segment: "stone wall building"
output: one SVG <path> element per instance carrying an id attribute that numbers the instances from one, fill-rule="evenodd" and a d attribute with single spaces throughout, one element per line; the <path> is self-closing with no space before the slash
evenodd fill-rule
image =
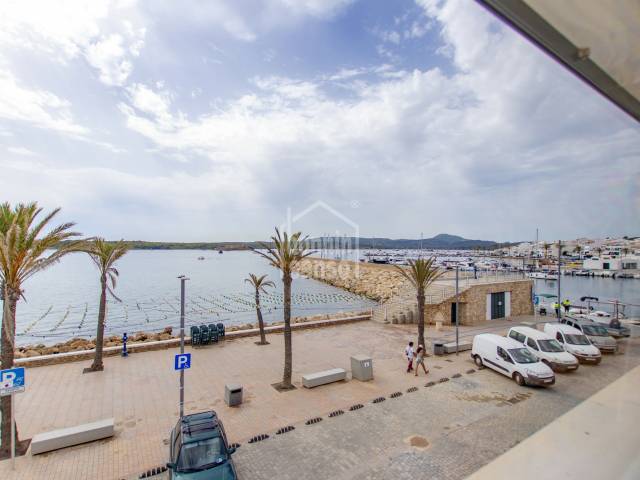
<path id="1" fill-rule="evenodd" d="M 380 306 L 374 309 L 373 319 L 384 322 L 395 323 L 417 323 L 417 304 L 415 292 L 394 266 L 312 258 L 307 258 L 297 268 L 298 273 L 369 298 L 379 302 Z M 532 290 L 534 281 L 515 276 L 506 279 L 498 277 L 464 278 L 460 285 L 458 303 L 460 310 L 458 318 L 460 325 L 477 325 L 493 319 L 521 315 L 533 314 Z M 426 292 L 425 321 L 432 324 L 440 322 L 444 325 L 455 324 L 455 289 L 452 271 L 447 271 L 440 279 L 429 287 Z"/>

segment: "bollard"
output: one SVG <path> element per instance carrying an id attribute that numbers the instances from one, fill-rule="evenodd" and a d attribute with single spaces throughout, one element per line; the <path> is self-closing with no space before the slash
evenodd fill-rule
<path id="1" fill-rule="evenodd" d="M 127 333 L 125 332 L 122 337 L 123 345 L 121 356 L 123 357 L 127 357 L 128 356 L 127 345 L 127 339 L 128 341 Z"/>

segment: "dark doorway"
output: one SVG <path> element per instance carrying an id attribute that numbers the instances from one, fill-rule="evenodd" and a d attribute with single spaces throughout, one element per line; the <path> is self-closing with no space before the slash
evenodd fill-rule
<path id="1" fill-rule="evenodd" d="M 491 293 L 491 319 L 504 318 L 505 316 L 505 292 L 500 292 L 496 293 Z"/>
<path id="2" fill-rule="evenodd" d="M 456 324 L 456 303 L 451 303 L 451 324 L 454 325 Z M 458 320 L 460 321 L 460 317 Z"/>

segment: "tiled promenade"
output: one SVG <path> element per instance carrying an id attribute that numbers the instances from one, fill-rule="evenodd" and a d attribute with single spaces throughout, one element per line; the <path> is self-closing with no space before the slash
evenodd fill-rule
<path id="1" fill-rule="evenodd" d="M 273 433 L 278 427 L 303 424 L 303 428 L 286 435 L 305 434 L 304 420 L 358 403 L 369 404 L 373 398 L 418 385 L 422 391 L 404 395 L 398 402 L 407 402 L 415 409 L 421 398 L 425 401 L 425 416 L 431 401 L 437 399 L 440 414 L 451 417 L 450 422 L 465 422 L 466 410 L 447 412 L 449 395 L 441 393 L 431 399 L 423 386 L 426 381 L 464 372 L 472 367 L 467 351 L 456 357 L 427 359 L 432 371 L 428 378 L 405 374 L 402 351 L 407 341 L 415 337 L 415 326 L 381 325 L 372 321 L 344 326 L 302 331 L 294 334 L 294 381 L 300 387 L 300 374 L 336 367 L 349 368 L 349 355 L 357 353 L 369 354 L 374 358 L 375 381 L 366 383 L 351 380 L 311 390 L 300 388 L 292 392 L 278 393 L 269 385 L 282 377 L 282 335 L 270 335 L 271 345 L 264 347 L 254 345 L 255 337 L 238 339 L 221 344 L 193 350 L 192 368 L 186 374 L 186 412 L 215 409 L 223 419 L 230 439 L 243 444 L 236 456 L 240 471 L 255 473 L 260 460 L 276 461 L 268 453 L 272 439 L 249 446 L 245 442 L 257 433 Z M 178 415 L 178 375 L 173 370 L 173 355 L 179 350 L 170 349 L 132 355 L 128 358 L 112 357 L 105 359 L 105 372 L 82 375 L 82 369 L 90 362 L 82 362 L 27 369 L 28 391 L 17 396 L 17 417 L 21 436 L 29 437 L 37 433 L 113 416 L 116 420 L 116 436 L 112 439 L 33 457 L 29 454 L 18 459 L 16 472 L 10 472 L 10 462 L 0 462 L 0 479 L 115 479 L 136 477 L 138 473 L 167 462 L 167 447 L 164 443 Z M 225 382 L 239 382 L 245 387 L 245 403 L 239 408 L 229 408 L 222 401 Z M 619 355 L 609 367 L 609 377 L 601 375 L 602 381 L 610 381 L 619 376 L 631 361 L 638 363 L 637 356 Z M 513 389 L 512 383 L 485 370 L 475 374 L 474 382 L 489 378 L 489 390 L 498 388 Z M 329 431 L 324 437 L 310 437 L 310 429 L 306 440 L 322 457 L 321 444 L 334 441 Z M 308 452 L 290 449 L 290 460 L 304 470 Z M 587 396 L 594 387 L 590 386 L 582 391 L 570 392 L 569 404 Z M 395 449 L 408 449 L 400 438 L 393 438 Z M 439 386 L 444 393 L 463 377 Z M 366 434 L 369 422 L 356 426 Z M 327 426 L 317 425 L 319 434 Z M 271 478 L 265 468 L 265 476 L 255 478 Z M 509 326 L 507 321 L 494 327 Z"/>

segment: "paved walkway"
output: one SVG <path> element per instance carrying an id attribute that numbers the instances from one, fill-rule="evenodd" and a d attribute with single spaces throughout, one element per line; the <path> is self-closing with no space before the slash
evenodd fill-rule
<path id="1" fill-rule="evenodd" d="M 468 480 L 478 480 L 508 478 L 517 470 L 519 480 L 538 480 L 542 471 L 547 478 L 584 480 L 589 478 L 600 479 L 640 479 L 640 431 L 637 427 L 640 423 L 640 367 L 636 367 L 625 375 L 546 427 L 542 429 L 471 476 Z"/>
<path id="2" fill-rule="evenodd" d="M 431 387 L 420 387 L 417 392 L 406 393 L 400 398 L 389 398 L 378 404 L 367 403 L 363 409 L 334 418 L 327 418 L 315 425 L 295 424 L 296 430 L 255 444 L 242 445 L 234 457 L 242 478 L 291 480 L 303 478 L 313 472 L 313 478 L 340 480 L 375 480 L 402 479 L 461 480 L 571 409 L 628 370 L 640 364 L 640 341 L 633 339 L 624 355 L 607 356 L 598 367 L 581 366 L 575 373 L 559 375 L 555 387 L 547 389 L 519 387 L 511 380 L 487 368 Z M 565 442 L 563 447 L 531 463 L 527 454 L 521 451 L 518 466 L 482 478 L 508 478 L 525 470 L 539 478 L 571 478 L 561 475 L 546 475 L 545 465 L 553 464 L 558 455 L 575 448 L 575 443 Z M 589 445 L 583 455 L 591 459 L 583 461 L 585 469 L 601 456 L 602 442 L 596 442 Z M 617 477 L 584 475 L 576 478 L 584 479 Z M 630 460 L 629 449 L 638 447 L 634 442 L 626 448 L 626 460 Z M 472 361 L 464 359 L 467 368 L 472 368 Z M 590 433 L 597 439 L 598 430 L 590 429 Z"/>
<path id="3" fill-rule="evenodd" d="M 299 387 L 301 374 L 338 367 L 350 370 L 350 355 L 360 353 L 372 355 L 376 381 L 365 383 L 351 381 L 314 390 L 299 388 L 291 393 L 278 393 L 270 385 L 282 379 L 283 335 L 268 335 L 271 346 L 259 347 L 254 344 L 256 337 L 237 339 L 198 349 L 186 349 L 193 353 L 192 367 L 186 374 L 186 413 L 215 409 L 224 421 L 232 441 L 243 443 L 258 433 L 274 431 L 281 427 L 401 389 L 425 383 L 425 378 L 404 374 L 405 362 L 402 353 L 407 340 L 415 340 L 415 325 L 397 326 L 363 322 L 357 324 L 294 332 L 294 383 Z M 27 369 L 27 392 L 17 395 L 17 419 L 20 436 L 25 439 L 42 432 L 111 417 L 116 418 L 116 434 L 113 439 L 33 457 L 29 455 L 17 459 L 17 474 L 10 472 L 9 462 L 0 462 L 0 478 L 70 478 L 119 479 L 167 463 L 167 449 L 164 443 L 178 416 L 178 375 L 173 370 L 173 358 L 177 348 L 130 355 L 127 359 L 111 357 L 105 358 L 105 372 L 81 374 L 88 361 Z M 242 383 L 245 389 L 245 403 L 239 408 L 229 408 L 223 403 L 224 383 Z M 440 358 L 432 370 L 446 376 L 455 373 L 461 366 Z"/>
<path id="4" fill-rule="evenodd" d="M 383 325 L 371 322 L 294 333 L 294 379 L 299 388 L 301 374 L 336 367 L 349 368 L 349 356 L 359 352 L 373 357 L 375 381 L 364 383 L 352 380 L 311 390 L 302 389 L 280 394 L 269 385 L 281 379 L 283 348 L 281 335 L 270 335 L 271 346 L 261 347 L 254 345 L 255 338 L 245 338 L 193 350 L 192 368 L 186 375 L 186 413 L 215 409 L 223 419 L 231 441 L 243 444 L 236 455 L 238 467 L 246 478 L 297 478 L 323 466 L 340 465 L 335 478 L 385 478 L 398 468 L 396 479 L 435 467 L 457 478 L 474 470 L 548 422 L 640 362 L 636 353 L 607 357 L 598 370 L 584 368 L 549 391 L 524 389 L 532 397 L 526 402 L 529 407 L 533 398 L 547 399 L 539 405 L 540 422 L 520 421 L 498 415 L 524 391 L 507 379 L 486 370 L 426 389 L 425 382 L 467 371 L 473 366 L 466 352 L 458 356 L 428 358 L 431 375 L 418 377 L 404 373 L 405 363 L 402 352 L 407 340 L 415 339 L 416 325 Z M 106 479 L 135 478 L 139 473 L 167 462 L 168 447 L 164 444 L 178 416 L 178 376 L 173 370 L 173 357 L 177 348 L 106 359 L 104 373 L 81 374 L 89 361 L 27 369 L 28 391 L 17 396 L 17 419 L 22 437 L 113 416 L 116 420 L 116 436 L 111 439 L 37 456 L 19 457 L 16 472 L 10 472 L 10 462 L 0 462 L 0 479 Z M 482 424 L 492 429 L 495 421 L 505 438 L 494 450 L 467 444 L 464 428 Z M 439 452 L 440 461 L 429 467 L 419 462 L 419 451 L 404 442 L 413 434 L 423 435 L 432 446 L 426 452 Z M 228 408 L 223 402 L 224 383 L 237 381 L 245 386 L 245 403 L 239 408 Z M 328 413 L 358 403 L 366 404 L 364 409 L 332 419 L 326 418 Z M 371 407 L 371 399 L 398 391 L 404 392 L 404 396 Z M 247 444 L 248 439 L 259 433 L 269 433 L 272 438 L 256 444 Z M 286 425 L 296 425 L 296 431 L 280 436 L 273 432 Z M 460 445 L 435 441 L 447 431 Z M 326 417 L 319 425 L 305 426 L 304 420 L 318 416 Z M 455 466 L 463 450 L 470 459 L 462 469 Z M 504 330 L 514 323 L 505 321 L 490 324 L 493 329 Z M 364 468 L 382 461 L 380 473 Z M 355 464 L 360 465 L 360 476 L 347 474 Z M 430 339 L 448 332 L 426 331 Z M 406 393 L 411 386 L 419 387 L 417 392 Z M 461 327 L 461 333 L 475 331 L 468 327 Z M 386 458 L 406 461 L 383 463 Z M 469 389 L 478 392 L 467 399 Z"/>

